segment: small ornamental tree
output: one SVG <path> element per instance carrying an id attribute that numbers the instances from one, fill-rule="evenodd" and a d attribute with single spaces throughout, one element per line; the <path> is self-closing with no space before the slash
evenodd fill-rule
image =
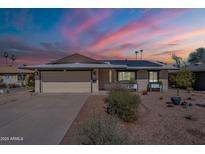
<path id="1" fill-rule="evenodd" d="M 27 75 L 25 81 L 26 79 L 26 84 L 27 88 L 28 88 L 34 89 L 35 84 L 34 86 L 35 82 L 34 79 L 35 81 L 34 76 L 35 75 Z"/>
<path id="2" fill-rule="evenodd" d="M 183 88 L 185 89 L 192 88 L 193 84 L 194 84 L 195 80 L 194 74 L 190 71 L 186 69 L 182 69 L 178 72 L 177 73 L 175 79 L 175 81 L 177 89 L 177 95 L 179 95 L 179 88 Z"/>

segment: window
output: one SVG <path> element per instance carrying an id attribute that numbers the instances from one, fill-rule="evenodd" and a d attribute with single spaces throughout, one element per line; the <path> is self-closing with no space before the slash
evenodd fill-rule
<path id="1" fill-rule="evenodd" d="M 92 82 L 94 83 L 98 82 L 97 81 L 96 71 L 93 71 L 92 74 Z"/>
<path id="2" fill-rule="evenodd" d="M 149 72 L 149 82 L 158 82 L 158 72 Z"/>
<path id="3" fill-rule="evenodd" d="M 19 81 L 21 81 L 25 80 L 25 75 L 21 74 L 20 74 L 17 76 L 18 80 Z"/>
<path id="4" fill-rule="evenodd" d="M 131 80 L 135 80 L 135 72 L 118 72 L 118 81 L 129 80 L 130 81 Z"/>

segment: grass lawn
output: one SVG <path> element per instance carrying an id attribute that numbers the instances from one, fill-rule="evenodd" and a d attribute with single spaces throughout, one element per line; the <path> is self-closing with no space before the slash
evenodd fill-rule
<path id="1" fill-rule="evenodd" d="M 158 92 L 152 92 L 147 95 L 142 95 L 140 94 L 142 102 L 139 107 L 139 117 L 137 121 L 130 123 L 121 122 L 122 126 L 130 133 L 135 136 L 139 139 L 141 144 L 205 144 L 205 107 L 196 105 L 197 104 L 205 104 L 205 94 L 197 92 L 190 94 L 185 91 L 181 90 L 179 95 L 184 99 L 191 97 L 193 99 L 185 101 L 192 103 L 193 106 L 186 108 L 182 107 L 181 105 L 177 106 L 167 107 L 167 106 L 171 96 L 176 96 L 176 90 L 171 89 L 167 92 L 162 93 Z M 88 99 L 70 128 L 67 132 L 61 144 L 69 144 L 78 128 L 81 123 L 98 114 L 106 114 L 104 109 L 105 105 L 103 100 L 107 95 L 91 95 Z"/>

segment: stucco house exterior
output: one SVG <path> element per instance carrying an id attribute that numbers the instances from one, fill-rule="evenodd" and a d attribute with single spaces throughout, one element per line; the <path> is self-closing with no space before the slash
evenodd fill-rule
<path id="1" fill-rule="evenodd" d="M 19 69 L 17 67 L 11 66 L 0 66 L 0 84 L 12 85 L 21 86 L 25 84 L 25 77 L 27 74 L 31 74 L 35 72 L 31 70 Z"/>
<path id="2" fill-rule="evenodd" d="M 96 60 L 76 53 L 55 61 L 47 64 L 37 65 L 31 65 L 20 67 L 22 68 L 35 70 L 35 91 L 41 93 L 70 93 L 97 92 L 103 90 L 107 90 L 110 84 L 120 82 L 118 83 L 123 83 L 123 81 L 135 81 L 137 86 L 136 90 L 140 91 L 147 90 L 150 84 L 155 83 L 161 83 L 163 86 L 163 91 L 168 91 L 168 70 L 177 68 L 160 63 L 144 60 Z"/>

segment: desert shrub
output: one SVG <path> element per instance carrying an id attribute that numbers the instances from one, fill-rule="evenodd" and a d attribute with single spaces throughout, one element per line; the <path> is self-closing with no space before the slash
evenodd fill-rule
<path id="1" fill-rule="evenodd" d="M 118 83 L 112 83 L 108 85 L 110 86 L 107 86 L 107 90 L 112 91 L 117 91 L 115 90 L 119 91 L 123 90 L 127 90 L 127 87 L 125 86 L 123 86 L 123 84 L 116 82 Z"/>
<path id="2" fill-rule="evenodd" d="M 26 82 L 26 86 L 27 88 L 31 88 L 34 89 L 35 83 L 34 75 L 26 75 L 26 79 L 25 77 Z"/>
<path id="3" fill-rule="evenodd" d="M 129 122 L 133 121 L 137 119 L 137 112 L 138 106 L 140 102 L 140 97 L 134 93 L 132 93 L 127 90 L 119 89 L 121 90 L 112 90 L 110 91 L 108 96 L 105 100 L 105 101 L 107 105 L 107 112 L 111 114 L 116 115 L 121 119 L 124 121 Z"/>
<path id="4" fill-rule="evenodd" d="M 72 144 L 94 145 L 112 145 L 131 144 L 137 144 L 138 142 L 129 134 L 119 125 L 119 121 L 117 118 L 109 116 L 96 116 L 98 117 L 93 117 L 93 118 L 81 124 L 71 143 Z"/>

